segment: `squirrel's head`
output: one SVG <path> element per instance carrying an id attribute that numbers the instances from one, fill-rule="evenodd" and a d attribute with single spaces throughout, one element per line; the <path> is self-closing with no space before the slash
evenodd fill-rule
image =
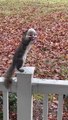
<path id="1" fill-rule="evenodd" d="M 32 41 L 36 39 L 37 38 L 37 34 L 36 30 L 35 30 L 32 28 L 31 28 L 27 30 L 26 33 L 26 39 L 31 39 Z"/>

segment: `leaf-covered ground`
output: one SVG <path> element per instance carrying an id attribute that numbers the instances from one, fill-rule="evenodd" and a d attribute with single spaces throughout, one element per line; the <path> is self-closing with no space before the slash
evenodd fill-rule
<path id="1" fill-rule="evenodd" d="M 26 5 L 23 6 L 21 13 L 15 13 L 12 15 L 4 15 L 4 13 L 0 13 L 0 76 L 2 76 L 4 72 L 6 72 L 7 67 L 9 66 L 12 60 L 13 55 L 18 45 L 21 40 L 22 34 L 25 29 L 32 27 L 36 29 L 38 33 L 38 37 L 37 41 L 31 50 L 31 51 L 28 55 L 27 59 L 26 66 L 34 66 L 36 67 L 35 76 L 38 77 L 58 79 L 68 79 L 68 14 L 67 12 L 60 9 L 58 12 L 58 10 L 54 11 L 55 10 L 46 13 L 46 11 L 45 11 L 48 6 L 45 4 L 42 5 L 38 4 L 28 4 L 28 6 Z M 54 7 L 50 5 L 49 7 L 53 7 L 52 8 Z"/>
<path id="2" fill-rule="evenodd" d="M 35 66 L 36 70 L 35 71 L 34 77 L 44 78 L 61 79 L 68 79 L 68 5 L 66 4 L 57 5 L 56 7 L 56 4 L 44 4 L 36 3 L 29 2 L 31 3 L 24 4 L 22 7 L 17 10 L 15 6 L 14 10 L 12 6 L 10 9 L 10 11 L 8 7 L 7 8 L 5 3 L 5 7 L 0 5 L 0 76 L 3 76 L 10 64 L 11 64 L 13 55 L 21 40 L 23 31 L 24 31 L 29 28 L 32 27 L 36 29 L 38 33 L 38 38 L 28 55 L 26 63 L 25 67 L 26 66 Z M 66 115 L 67 117 L 68 112 L 67 112 L 63 115 Z M 54 108 L 54 104 L 53 102 L 53 106 Z M 15 116 L 13 112 L 14 118 Z M 67 120 L 66 118 L 63 120 Z M 53 119 L 48 119 L 51 120 Z"/>

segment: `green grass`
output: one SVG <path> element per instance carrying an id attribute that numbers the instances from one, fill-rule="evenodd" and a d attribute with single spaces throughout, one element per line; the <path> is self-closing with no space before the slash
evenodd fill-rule
<path id="1" fill-rule="evenodd" d="M 0 14 L 10 15 L 11 14 L 15 14 L 19 12 L 20 13 L 21 13 L 23 9 L 27 6 L 31 6 L 33 7 L 36 6 L 34 7 L 38 6 L 37 7 L 41 6 L 41 10 L 44 14 L 45 11 L 47 13 L 52 11 L 61 10 L 68 11 L 68 0 L 11 0 L 13 1 L 9 0 L 0 0 Z"/>
<path id="2" fill-rule="evenodd" d="M 55 3 L 68 3 L 68 0 L 37 0 L 39 1 L 43 3 L 43 2 L 47 2 L 51 4 L 52 2 L 52 4 Z"/>

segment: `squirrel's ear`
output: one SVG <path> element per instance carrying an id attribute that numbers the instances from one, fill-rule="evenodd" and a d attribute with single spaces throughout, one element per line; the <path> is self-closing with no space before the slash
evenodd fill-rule
<path id="1" fill-rule="evenodd" d="M 25 36 L 28 30 L 23 31 L 23 33 Z"/>

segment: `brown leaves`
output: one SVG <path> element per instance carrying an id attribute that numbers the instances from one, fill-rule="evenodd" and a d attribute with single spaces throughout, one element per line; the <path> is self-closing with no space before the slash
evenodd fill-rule
<path id="1" fill-rule="evenodd" d="M 43 11 L 41 6 L 30 6 L 22 8 L 26 10 L 21 13 L 22 14 L 17 14 L 9 16 L 1 16 L 0 23 L 1 23 L 0 26 L 0 75 L 5 72 L 6 68 L 9 66 L 12 61 L 12 58 L 15 51 L 18 45 L 21 40 L 21 38 L 23 31 L 30 27 L 34 27 L 37 30 L 38 34 L 38 38 L 28 55 L 26 63 L 26 66 L 34 66 L 36 67 L 35 76 L 46 78 L 63 79 L 68 79 L 68 67 L 67 69 L 68 63 L 68 28 L 67 13 L 58 12 L 58 11 L 52 13 L 48 13 L 46 16 L 45 12 L 43 15 Z M 43 7 L 44 9 L 44 6 Z M 41 7 L 41 10 L 40 8 Z M 28 8 L 28 11 L 27 9 Z M 64 72 L 65 71 L 67 72 Z"/>

